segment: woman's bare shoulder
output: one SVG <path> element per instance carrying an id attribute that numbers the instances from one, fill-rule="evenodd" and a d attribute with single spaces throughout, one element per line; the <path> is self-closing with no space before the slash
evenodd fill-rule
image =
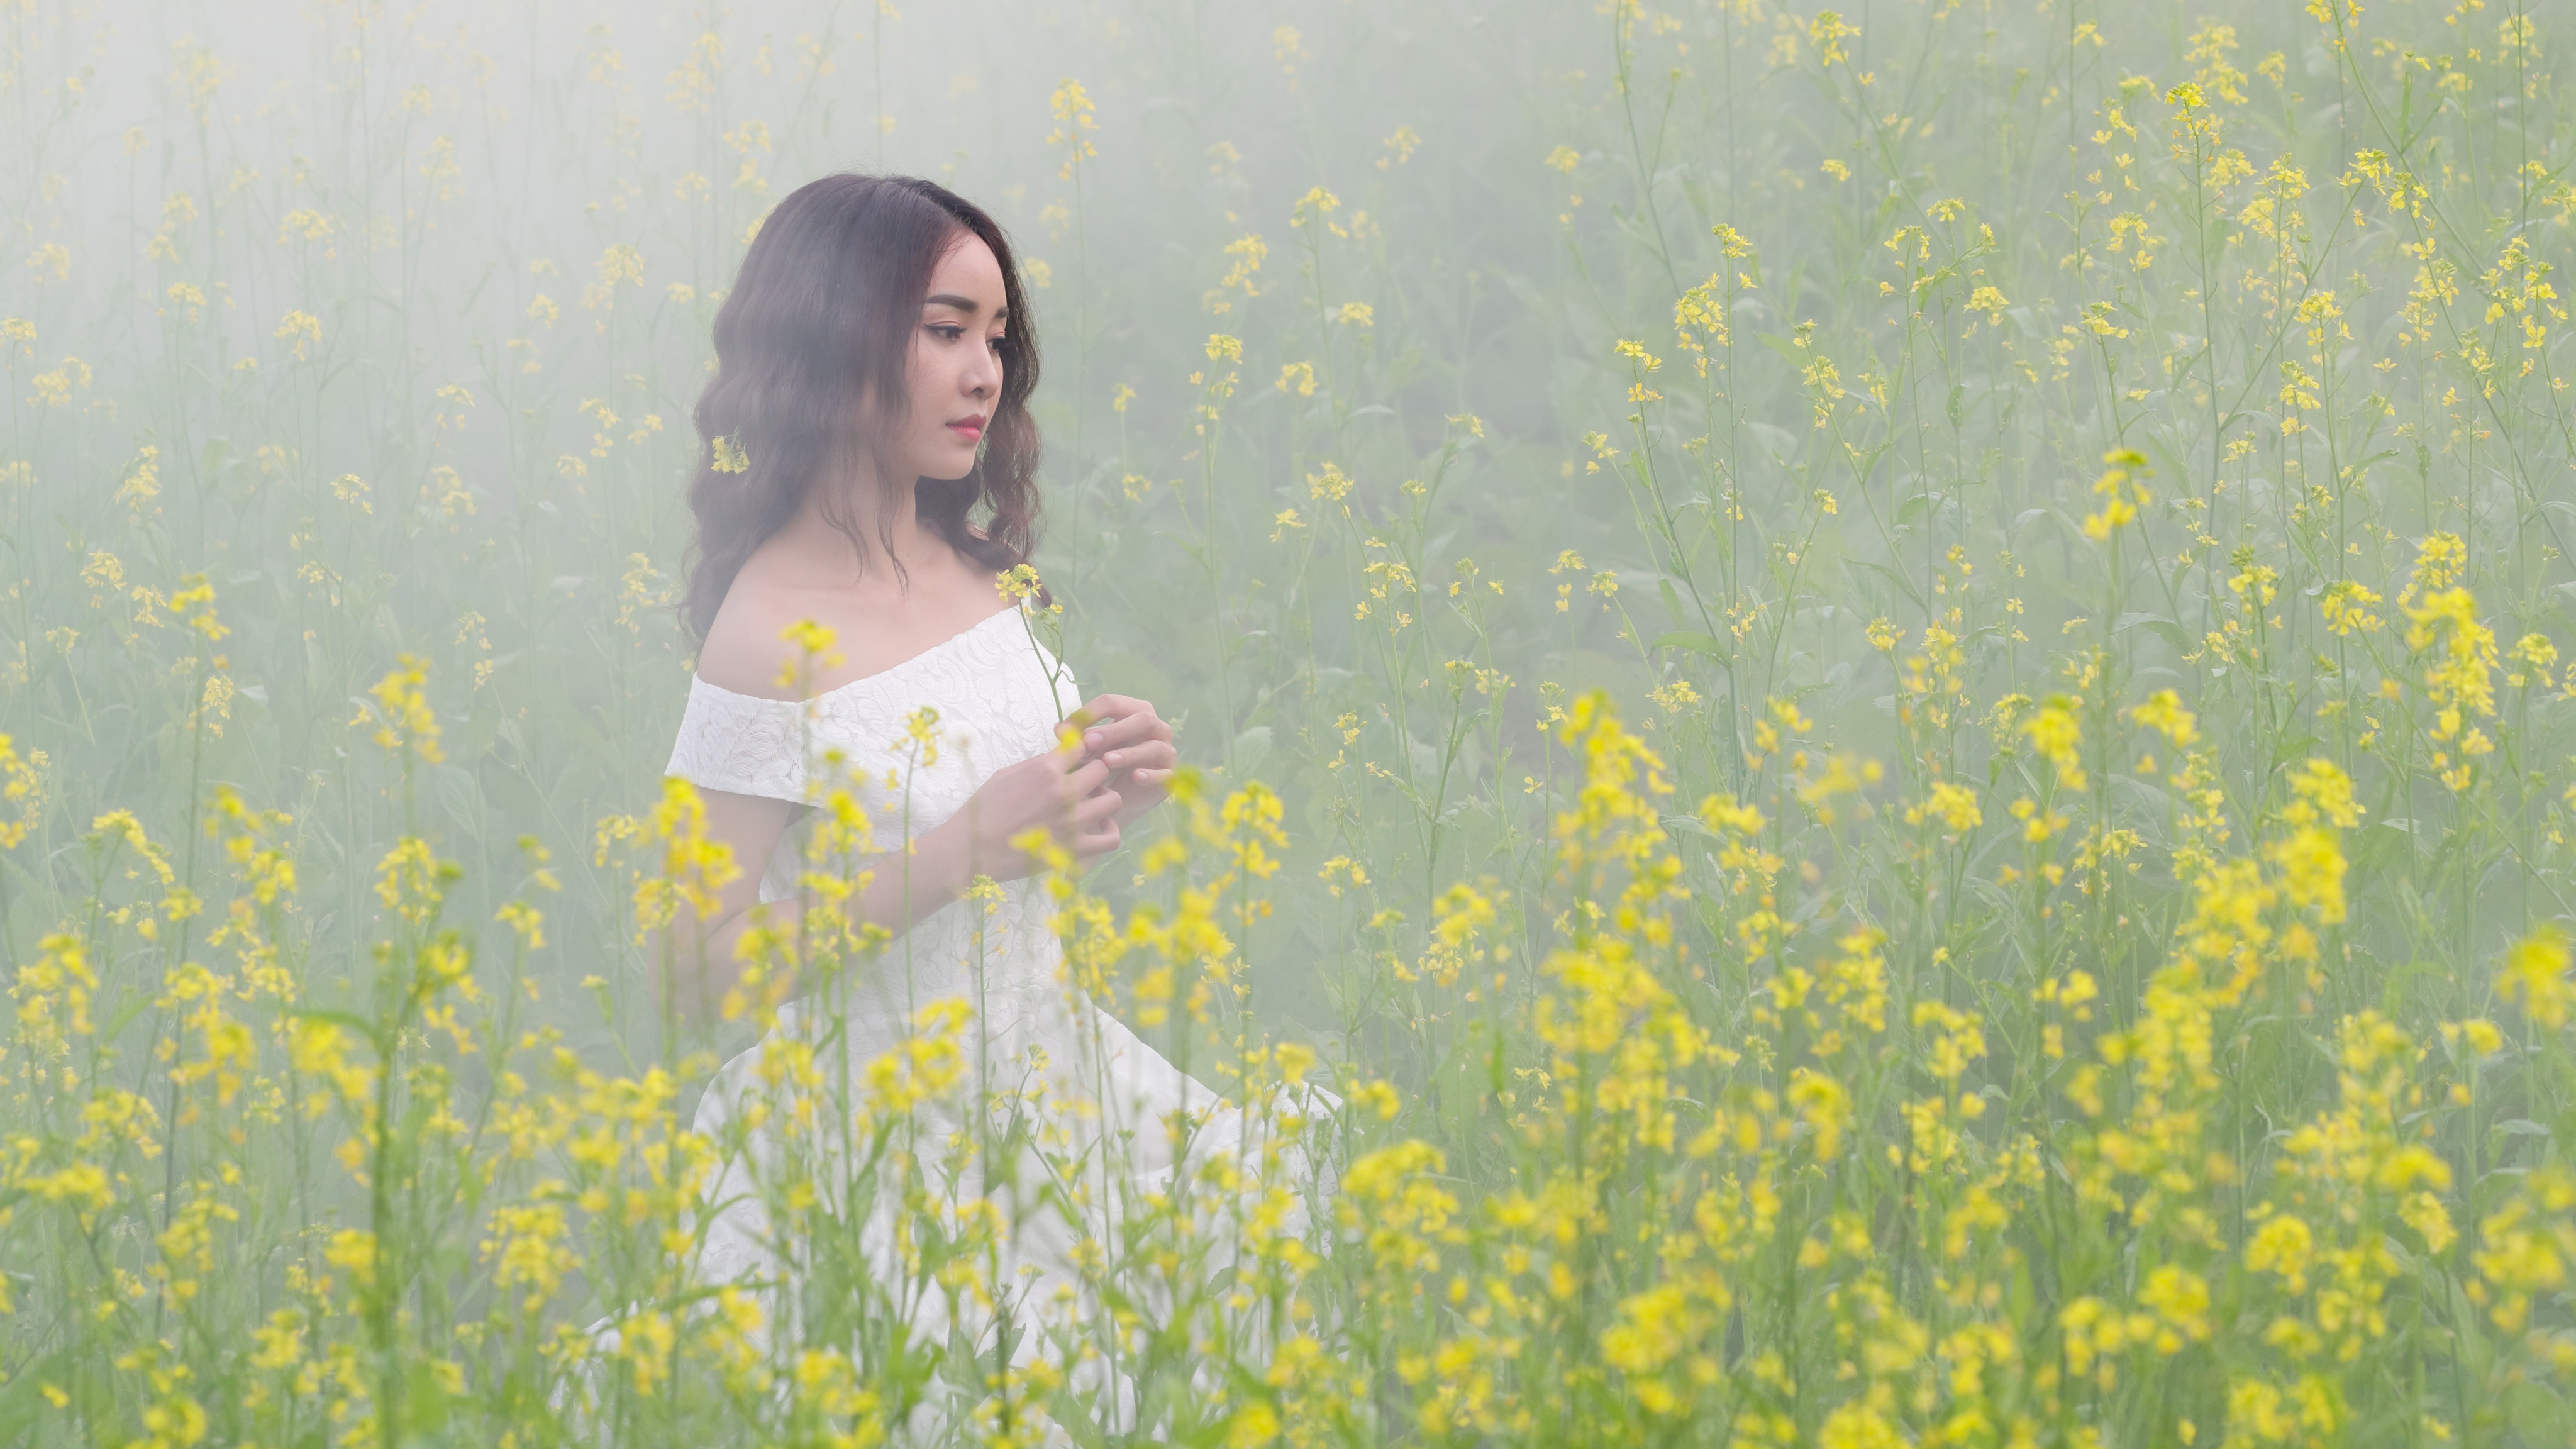
<path id="1" fill-rule="evenodd" d="M 701 645 L 696 670 L 699 679 L 733 693 L 782 700 L 799 698 L 789 666 L 799 659 L 798 646 L 783 636 L 801 617 L 791 596 L 756 553 L 735 577 Z"/>

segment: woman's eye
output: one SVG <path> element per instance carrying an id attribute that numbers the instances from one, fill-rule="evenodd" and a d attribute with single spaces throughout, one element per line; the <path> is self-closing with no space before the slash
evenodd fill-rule
<path id="1" fill-rule="evenodd" d="M 961 340 L 964 330 L 962 326 L 950 324 L 948 325 L 933 325 L 930 329 L 944 340 L 950 342 Z"/>

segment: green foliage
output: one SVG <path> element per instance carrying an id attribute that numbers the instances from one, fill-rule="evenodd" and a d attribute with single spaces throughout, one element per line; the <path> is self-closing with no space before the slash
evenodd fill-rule
<path id="1" fill-rule="evenodd" d="M 2576 1351 L 2569 858 L 2575 430 L 2555 274 L 2574 219 L 2564 17 L 2518 0 L 2326 0 L 2212 20 L 2191 7 L 1896 0 L 1847 15 L 1735 0 L 1673 11 L 1605 6 L 1100 7 L 933 14 L 833 5 L 494 16 L 486 29 L 361 2 L 171 33 L 175 15 L 7 10 L 5 212 L 22 255 L 0 272 L 0 971 L 0 1439 L 41 1444 L 1144 1442 L 1148 1443 L 2562 1444 Z M 758 1188 L 817 1245 L 802 1284 L 708 1282 L 695 1269 L 698 1194 L 743 1143 L 687 1130 L 695 1092 L 764 1018 L 760 1000 L 705 1041 L 666 1024 L 639 924 L 693 907 L 719 860 L 661 769 L 685 692 L 682 478 L 739 451 L 688 426 L 716 305 L 765 209 L 804 179 L 851 165 L 931 173 L 995 208 L 1020 244 L 1046 354 L 1046 584 L 1084 684 L 1153 698 L 1204 774 L 1135 849 L 1061 898 L 1075 979 L 1332 1169 L 1199 1155 L 1095 1259 L 1100 1322 L 1038 1325 L 1021 1359 L 906 1334 L 907 1303 L 995 1291 L 1005 1229 L 924 1209 L 960 1150 L 912 1131 L 915 1107 L 976 1089 L 953 1005 L 864 1083 L 765 1056 L 773 1107 L 831 1124 L 830 1151 Z M 850 1244 L 879 1203 L 918 1232 L 912 1276 L 874 1282 Z M 979 1153 L 1045 1138 L 1044 1114 L 991 1099 Z M 1305 1121 L 1282 1085 L 1330 1079 L 1348 1109 Z M 867 971 L 874 941 L 796 946 L 829 971 Z"/>

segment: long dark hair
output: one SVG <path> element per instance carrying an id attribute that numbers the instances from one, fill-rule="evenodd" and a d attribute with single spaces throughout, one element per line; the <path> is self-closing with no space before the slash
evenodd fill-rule
<path id="1" fill-rule="evenodd" d="M 967 233 L 984 241 L 1001 266 L 1009 321 L 1001 385 L 976 469 L 957 480 L 881 478 L 889 505 L 909 485 L 919 519 L 967 558 L 998 573 L 1023 562 L 1034 543 L 1039 507 L 1034 481 L 1041 441 L 1025 405 L 1040 372 L 1034 331 L 1008 238 L 985 211 L 935 183 L 916 178 L 841 173 L 814 180 L 788 195 L 763 221 L 713 322 L 717 368 L 694 408 L 702 448 L 688 497 L 698 527 L 688 555 L 684 623 L 702 641 L 738 571 L 757 546 L 794 518 L 814 490 L 844 463 L 875 450 L 859 424 L 859 401 L 867 395 L 885 420 L 906 417 L 905 368 L 920 305 L 939 259 Z M 826 497 L 824 514 L 869 557 L 869 545 Z M 987 511 L 980 525 L 970 519 L 980 503 Z"/>

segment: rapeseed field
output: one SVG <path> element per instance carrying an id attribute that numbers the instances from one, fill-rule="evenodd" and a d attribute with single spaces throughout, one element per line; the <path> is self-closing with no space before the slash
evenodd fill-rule
<path id="1" fill-rule="evenodd" d="M 1210 6 L 1185 0 L 1015 4 L 111 5 L 0 6 L 0 546 L 0 1441 L 40 1446 L 728 1444 L 2538 1446 L 2576 1441 L 2576 976 L 2576 560 L 2576 329 L 2552 278 L 2576 242 L 2576 12 L 2520 0 L 2315 0 L 2258 7 L 2058 0 Z M 810 1248 L 797 1276 L 711 1279 L 699 1262 L 709 1185 L 745 1145 L 690 1126 L 716 1064 L 759 1041 L 789 964 L 831 983 L 882 967 L 879 935 L 772 934 L 713 1026 L 664 1008 L 657 949 L 735 871 L 688 786 L 662 778 L 692 667 L 677 602 L 713 310 L 774 201 L 835 169 L 933 176 L 1011 227 L 1046 344 L 1043 578 L 1004 581 L 1086 684 L 1155 700 L 1194 770 L 1120 855 L 1053 882 L 1070 979 L 1259 1122 L 1242 1152 L 1197 1152 L 1082 1251 L 1094 1314 L 1003 1316 L 1010 1342 L 917 1333 L 921 1306 L 1007 1303 L 1005 1214 L 941 1206 L 964 1166 L 1058 1129 L 978 1068 L 973 1001 L 925 1002 L 903 1050 L 863 1066 L 781 1047 L 759 1059 L 762 1112 L 812 1153 L 755 1181 Z M 814 892 L 876 832 L 845 792 L 819 801 Z M 982 1096 L 989 1135 L 916 1131 L 923 1102 Z M 892 1221 L 900 1280 L 866 1270 L 865 1222 Z"/>

